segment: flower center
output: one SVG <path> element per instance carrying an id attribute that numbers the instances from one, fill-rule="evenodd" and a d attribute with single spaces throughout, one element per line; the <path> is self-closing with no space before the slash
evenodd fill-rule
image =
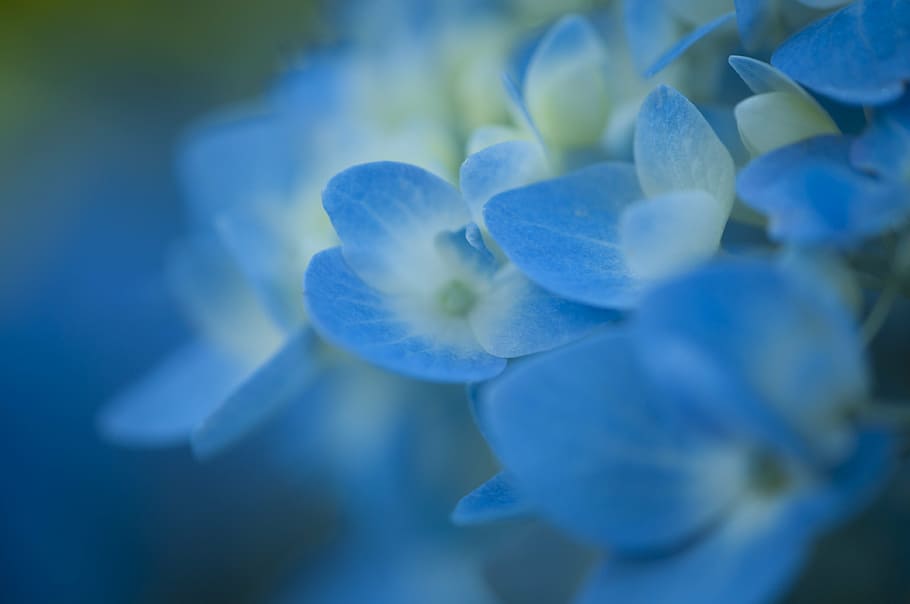
<path id="1" fill-rule="evenodd" d="M 750 484 L 754 492 L 761 495 L 768 496 L 777 495 L 788 488 L 791 483 L 791 476 L 789 471 L 777 456 L 766 451 L 760 451 L 753 454 L 751 458 L 749 472 Z"/>
<path id="2" fill-rule="evenodd" d="M 450 281 L 440 288 L 437 294 L 437 301 L 442 311 L 447 315 L 454 317 L 464 317 L 471 311 L 474 306 L 476 301 L 476 297 L 472 289 L 462 281 L 456 279 Z"/>

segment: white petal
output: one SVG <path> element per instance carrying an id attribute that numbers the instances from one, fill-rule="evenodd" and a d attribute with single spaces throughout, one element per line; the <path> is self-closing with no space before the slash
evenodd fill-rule
<path id="1" fill-rule="evenodd" d="M 735 114 L 739 131 L 744 144 L 749 151 L 755 155 L 761 155 L 778 148 L 815 136 L 827 134 L 839 134 L 839 130 L 828 114 L 815 103 L 800 95 L 788 92 L 771 92 L 750 97 L 739 103 L 735 108 Z"/>

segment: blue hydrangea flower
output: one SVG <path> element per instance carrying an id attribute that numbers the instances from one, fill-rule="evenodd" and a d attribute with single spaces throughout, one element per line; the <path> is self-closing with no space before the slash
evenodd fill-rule
<path id="1" fill-rule="evenodd" d="M 520 87 L 506 76 L 504 83 L 517 127 L 490 126 L 478 129 L 469 143 L 469 156 L 462 166 L 460 174 L 461 186 L 476 222 L 483 228 L 482 206 L 495 194 L 564 173 L 572 168 L 609 158 L 625 158 L 630 148 L 635 115 L 649 88 L 631 68 L 623 39 L 616 30 L 608 32 L 612 37 L 605 40 L 590 21 L 578 15 L 567 15 L 551 26 L 536 46 L 522 75 Z"/>
<path id="2" fill-rule="evenodd" d="M 484 209 L 486 225 L 507 256 L 535 282 L 570 299 L 606 307 L 624 307 L 633 305 L 643 285 L 710 256 L 716 250 L 733 202 L 734 163 L 729 153 L 700 112 L 681 94 L 668 87 L 660 87 L 647 98 L 639 113 L 634 143 L 635 165 L 608 163 L 592 166 L 560 178 L 501 193 L 488 202 Z"/>
<path id="3" fill-rule="evenodd" d="M 326 338 L 381 366 L 420 378 L 444 381 L 471 381 L 489 378 L 504 369 L 505 359 L 545 350 L 570 341 L 608 319 L 610 314 L 559 299 L 528 281 L 510 265 L 501 263 L 488 251 L 461 195 L 445 181 L 413 165 L 382 162 L 352 167 L 331 179 L 324 193 L 324 205 L 344 245 L 318 254 L 307 269 L 305 288 L 307 304 L 315 325 Z"/>
<path id="4" fill-rule="evenodd" d="M 485 436 L 509 473 L 467 498 L 457 512 L 463 522 L 532 509 L 580 539 L 605 548 L 608 557 L 580 598 L 580 602 L 765 602 L 780 594 L 796 573 L 818 533 L 853 513 L 881 483 L 889 468 L 890 440 L 879 430 L 859 427 L 841 413 L 865 395 L 865 367 L 853 323 L 829 291 L 806 287 L 811 281 L 767 263 L 743 261 L 713 264 L 650 292 L 632 323 L 523 363 L 480 389 L 476 414 Z"/>
<path id="5" fill-rule="evenodd" d="M 303 399 L 324 374 L 338 371 L 338 356 L 313 336 L 300 293 L 300 278 L 314 253 L 339 243 L 321 203 L 321 189 L 333 174 L 352 164 L 387 158 L 418 163 L 442 174 L 453 175 L 458 161 L 456 141 L 460 131 L 505 113 L 505 102 L 490 92 L 498 81 L 497 60 L 488 54 L 481 55 L 485 68 L 493 68 L 492 85 L 485 85 L 478 61 L 450 61 L 445 55 L 461 50 L 447 45 L 448 36 L 440 36 L 430 52 L 413 52 L 427 44 L 423 34 L 408 33 L 367 48 L 355 44 L 328 52 L 313 53 L 282 77 L 265 98 L 205 120 L 189 133 L 181 150 L 179 167 L 195 232 L 175 253 L 171 263 L 173 289 L 199 335 L 113 401 L 100 418 L 103 433 L 119 442 L 155 446 L 192 442 L 197 455 L 208 457 L 225 449 L 292 402 Z M 446 21 L 446 28 L 464 32 L 481 49 L 489 49 L 491 38 L 505 48 L 512 30 L 488 27 L 503 16 L 485 16 L 483 28 L 463 15 Z M 451 106 L 459 109 L 483 106 L 483 111 L 450 112 Z M 362 370 L 363 364 L 347 363 L 350 373 Z M 447 95 L 454 90 L 458 102 L 450 106 Z"/>
<path id="6" fill-rule="evenodd" d="M 895 100 L 901 96 L 910 77 L 910 6 L 906 2 L 890 0 L 857 0 L 846 7 L 812 24 L 789 39 L 773 54 L 772 63 L 795 80 L 812 90 L 842 102 L 860 105 L 879 105 Z"/>

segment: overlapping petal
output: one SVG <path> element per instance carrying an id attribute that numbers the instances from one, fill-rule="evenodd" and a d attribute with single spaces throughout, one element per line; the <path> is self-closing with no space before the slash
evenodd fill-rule
<path id="1" fill-rule="evenodd" d="M 880 105 L 895 100 L 901 96 L 910 77 L 910 6 L 905 2 L 889 0 L 858 0 L 848 6 L 810 25 L 787 40 L 773 55 L 772 63 L 797 81 L 813 90 L 842 102 L 860 105 Z"/>
<path id="2" fill-rule="evenodd" d="M 637 285 L 628 270 L 618 244 L 618 220 L 623 208 L 642 196 L 634 169 L 630 164 L 604 163 L 587 168 L 561 178 L 546 181 L 500 194 L 487 203 L 484 211 L 485 221 L 493 237 L 513 263 L 537 283 L 554 292 L 573 300 L 605 307 L 624 307 L 632 304 L 637 294 Z"/>

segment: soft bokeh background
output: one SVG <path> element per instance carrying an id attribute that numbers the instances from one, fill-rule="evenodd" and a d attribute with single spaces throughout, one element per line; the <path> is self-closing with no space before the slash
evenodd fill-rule
<path id="1" fill-rule="evenodd" d="M 83 0 L 4 0 L 0 10 L 0 481 L 0 603 L 260 602 L 319 551 L 337 529 L 332 505 L 270 464 L 263 434 L 214 462 L 198 465 L 185 448 L 162 451 L 128 450 L 105 443 L 96 431 L 95 414 L 104 402 L 186 338 L 189 332 L 163 283 L 162 269 L 170 243 L 188 228 L 172 163 L 181 134 L 192 121 L 223 105 L 259 95 L 300 48 L 333 39 L 325 14 L 331 3 L 308 0 Z M 899 480 L 868 514 L 823 541 L 819 554 L 792 596 L 794 602 L 908 602 L 910 480 Z M 517 577 L 502 592 L 510 602 L 561 602 L 569 591 L 551 594 L 561 583 L 544 573 L 573 558 L 572 548 L 530 540 L 502 546 L 513 551 L 490 573 Z M 893 375 L 908 376 L 902 346 L 881 346 L 877 361 L 894 367 Z M 888 341 L 905 343 L 910 328 L 905 316 L 891 320 Z"/>
<path id="2" fill-rule="evenodd" d="M 0 602 L 154 602 L 255 601 L 323 538 L 313 527 L 333 525 L 327 506 L 263 469 L 256 439 L 229 456 L 205 467 L 193 462 L 187 450 L 128 451 L 99 439 L 93 417 L 101 404 L 186 337 L 187 331 L 163 284 L 161 270 L 169 243 L 185 228 L 181 200 L 172 165 L 179 134 L 194 119 L 225 103 L 258 95 L 297 49 L 330 37 L 317 3 L 307 0 L 198 0 L 191 2 L 172 0 L 9 0 L 0 4 L 0 477 Z M 325 522 L 292 522 L 325 514 Z"/>

